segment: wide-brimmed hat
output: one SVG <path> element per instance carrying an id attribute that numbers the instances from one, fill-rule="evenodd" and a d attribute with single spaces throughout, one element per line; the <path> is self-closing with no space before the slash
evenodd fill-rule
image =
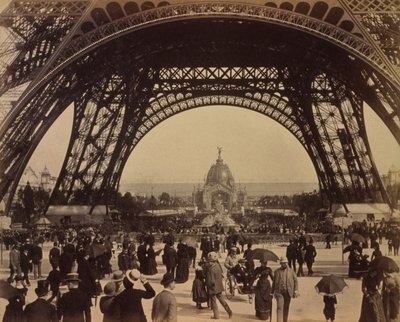
<path id="1" fill-rule="evenodd" d="M 208 261 L 216 261 L 218 260 L 218 256 L 216 252 L 212 252 L 208 253 L 207 257 Z"/>
<path id="2" fill-rule="evenodd" d="M 135 269 L 134 269 L 127 271 L 126 276 L 126 278 L 133 284 L 139 279 L 140 275 L 141 275 L 139 270 Z"/>
<path id="3" fill-rule="evenodd" d="M 286 257 L 285 256 L 281 256 L 279 259 L 279 262 L 282 263 L 288 263 L 288 261 Z"/>
<path id="4" fill-rule="evenodd" d="M 160 283 L 165 287 L 167 286 L 175 280 L 173 274 L 169 272 L 168 272 L 164 274 L 162 279 Z"/>
<path id="5" fill-rule="evenodd" d="M 116 287 L 115 282 L 111 282 L 113 281 L 109 282 L 105 285 L 103 290 L 105 295 L 107 296 L 111 296 L 115 295 Z"/>
<path id="6" fill-rule="evenodd" d="M 40 297 L 47 295 L 48 291 L 49 282 L 46 280 L 38 280 L 37 283 L 37 288 L 35 288 L 35 292 L 39 298 Z"/>
<path id="7" fill-rule="evenodd" d="M 74 282 L 72 281 L 80 282 L 79 275 L 78 273 L 68 273 L 67 276 L 66 281 L 69 282 Z"/>
<path id="8" fill-rule="evenodd" d="M 124 276 L 123 272 L 118 270 L 119 271 L 115 271 L 113 274 L 113 280 L 114 282 L 118 282 L 123 280 Z"/>

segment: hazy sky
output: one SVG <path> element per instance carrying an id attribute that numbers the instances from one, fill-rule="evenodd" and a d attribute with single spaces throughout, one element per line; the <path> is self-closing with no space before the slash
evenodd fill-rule
<path id="1" fill-rule="evenodd" d="M 217 158 L 217 146 L 223 147 L 222 157 L 229 166 L 234 175 L 236 182 L 313 182 L 317 180 L 311 161 L 300 143 L 282 126 L 276 122 L 255 112 L 232 107 L 210 106 L 189 111 L 176 115 L 155 127 L 142 139 L 131 155 L 125 168 L 122 179 L 122 183 L 133 182 L 202 182 L 208 170 Z M 32 158 L 31 164 L 34 169 L 41 170 L 45 164 L 55 176 L 58 172 L 67 146 L 72 116 L 72 110 L 67 110 L 47 134 Z M 366 123 L 371 146 L 377 166 L 381 173 L 386 173 L 392 165 L 400 166 L 400 150 L 399 146 L 383 123 L 371 110 L 366 109 Z"/>

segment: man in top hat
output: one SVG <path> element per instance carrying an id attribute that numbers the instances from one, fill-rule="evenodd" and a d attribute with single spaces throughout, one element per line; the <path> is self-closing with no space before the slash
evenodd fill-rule
<path id="1" fill-rule="evenodd" d="M 172 292 L 175 287 L 175 282 L 173 274 L 168 272 L 162 277 L 161 283 L 164 287 L 164 290 L 157 295 L 153 300 L 152 313 L 152 322 L 177 322 L 177 304 L 175 296 Z"/>
<path id="2" fill-rule="evenodd" d="M 149 299 L 155 297 L 155 292 L 148 281 L 146 279 L 136 268 L 132 270 L 128 271 L 123 281 L 123 284 L 125 288 L 121 293 L 116 296 L 113 302 L 114 308 L 120 312 L 121 316 L 120 322 L 146 322 L 147 320 L 143 308 L 142 303 L 142 299 Z M 133 288 L 134 285 L 139 279 L 143 285 L 146 290 L 142 290 Z"/>
<path id="3" fill-rule="evenodd" d="M 231 318 L 233 313 L 228 305 L 221 295 L 224 289 L 223 284 L 223 273 L 221 265 L 218 262 L 218 255 L 214 252 L 210 252 L 207 257 L 209 265 L 206 271 L 206 283 L 208 290 L 211 302 L 211 307 L 213 311 L 213 319 L 219 319 L 219 312 L 217 302 L 217 298 L 221 304 L 229 315 L 229 318 Z"/>
<path id="4" fill-rule="evenodd" d="M 59 303 L 59 318 L 64 322 L 91 322 L 91 313 L 90 309 L 92 305 L 90 297 L 86 293 L 79 289 L 79 275 L 76 273 L 69 273 L 66 280 L 69 291 L 62 296 Z"/>
<path id="5" fill-rule="evenodd" d="M 280 259 L 280 263 L 281 267 L 274 271 L 274 278 L 272 288 L 272 293 L 274 294 L 277 304 L 277 322 L 288 322 L 288 317 L 289 309 L 291 298 L 295 298 L 299 295 L 298 292 L 298 285 L 297 276 L 295 272 L 292 268 L 288 267 L 288 261 L 286 257 L 282 256 Z"/>
<path id="6" fill-rule="evenodd" d="M 49 303 L 46 299 L 48 292 L 48 282 L 45 280 L 38 280 L 37 284 L 37 288 L 35 288 L 35 292 L 38 298 L 33 302 L 29 304 L 25 307 L 24 314 L 27 321 L 32 322 L 58 322 L 58 318 L 55 306 Z"/>

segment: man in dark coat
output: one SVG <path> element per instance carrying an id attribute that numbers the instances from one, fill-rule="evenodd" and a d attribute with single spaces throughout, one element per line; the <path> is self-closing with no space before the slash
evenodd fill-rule
<path id="1" fill-rule="evenodd" d="M 56 308 L 46 300 L 46 296 L 48 292 L 48 285 L 46 280 L 38 280 L 38 287 L 34 290 L 38 298 L 33 302 L 27 305 L 24 311 L 24 315 L 27 321 L 32 322 L 58 322 L 58 318 Z"/>
<path id="2" fill-rule="evenodd" d="M 296 267 L 297 251 L 297 243 L 294 243 L 293 240 L 289 240 L 289 244 L 287 247 L 286 253 L 286 257 L 288 260 L 288 264 L 291 269 L 292 267 L 294 271 L 296 271 Z"/>
<path id="3" fill-rule="evenodd" d="M 308 245 L 306 246 L 305 251 L 304 260 L 306 263 L 308 271 L 308 276 L 312 276 L 313 274 L 313 272 L 312 267 L 315 260 L 315 258 L 317 254 L 315 247 L 313 245 L 313 240 L 310 240 Z"/>
<path id="4" fill-rule="evenodd" d="M 225 309 L 231 319 L 232 315 L 233 315 L 232 311 L 222 296 L 222 293 L 224 289 L 222 280 L 223 276 L 223 272 L 221 267 L 218 261 L 218 255 L 214 252 L 210 252 L 207 257 L 209 262 L 209 266 L 207 267 L 206 274 L 206 283 L 211 302 L 211 307 L 213 311 L 214 316 L 212 317 L 215 319 L 219 319 L 219 312 L 217 303 L 217 299 Z"/>
<path id="5" fill-rule="evenodd" d="M 60 300 L 58 309 L 60 321 L 67 322 L 91 322 L 91 298 L 84 292 L 79 289 L 79 275 L 76 273 L 69 273 L 67 276 L 67 283 L 69 291 L 62 296 Z"/>
<path id="6" fill-rule="evenodd" d="M 164 253 L 162 258 L 163 262 L 166 266 L 166 271 L 174 276 L 175 276 L 175 271 L 177 264 L 178 259 L 176 250 L 173 248 L 173 244 L 169 240 L 165 245 L 164 249 Z"/>
<path id="7" fill-rule="evenodd" d="M 28 254 L 28 249 L 24 247 L 21 248 L 20 260 L 20 264 L 22 273 L 22 277 L 26 286 L 30 286 L 29 275 L 29 268 L 30 266 Z"/>
<path id="8" fill-rule="evenodd" d="M 56 266 L 57 267 L 59 266 L 61 253 L 59 248 L 58 247 L 58 242 L 54 242 L 53 247 L 49 252 L 49 261 L 52 267 Z"/>
<path id="9" fill-rule="evenodd" d="M 32 261 L 33 267 L 34 279 L 41 278 L 41 266 L 43 255 L 42 249 L 39 245 L 37 241 L 36 241 L 33 246 L 31 250 Z"/>
<path id="10" fill-rule="evenodd" d="M 78 256 L 78 267 L 77 272 L 79 275 L 80 282 L 79 285 L 79 289 L 80 289 L 86 293 L 90 297 L 94 296 L 96 293 L 96 279 L 95 274 L 88 261 L 89 257 L 89 253 L 85 251 L 82 251 L 82 254 Z"/>
<path id="11" fill-rule="evenodd" d="M 113 302 L 114 309 L 120 312 L 121 318 L 120 322 L 147 322 L 146 316 L 145 316 L 142 304 L 142 299 L 149 299 L 155 297 L 155 292 L 154 290 L 144 276 L 140 274 L 139 270 L 134 269 L 127 272 L 126 276 L 123 281 L 124 287 L 126 289 L 116 296 Z M 139 280 L 140 280 L 144 286 L 145 290 L 134 289 L 132 285 Z"/>
<path id="12" fill-rule="evenodd" d="M 146 255 L 146 243 L 142 242 L 139 246 L 137 252 L 138 259 L 140 263 L 140 272 L 142 272 L 143 273 L 145 269 Z"/>

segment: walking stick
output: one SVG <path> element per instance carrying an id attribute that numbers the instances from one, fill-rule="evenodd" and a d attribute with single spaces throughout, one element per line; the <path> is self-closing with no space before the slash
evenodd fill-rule
<path id="1" fill-rule="evenodd" d="M 272 322 L 272 315 L 273 309 L 272 311 L 273 305 L 273 295 L 271 301 L 270 317 L 270 322 Z"/>

